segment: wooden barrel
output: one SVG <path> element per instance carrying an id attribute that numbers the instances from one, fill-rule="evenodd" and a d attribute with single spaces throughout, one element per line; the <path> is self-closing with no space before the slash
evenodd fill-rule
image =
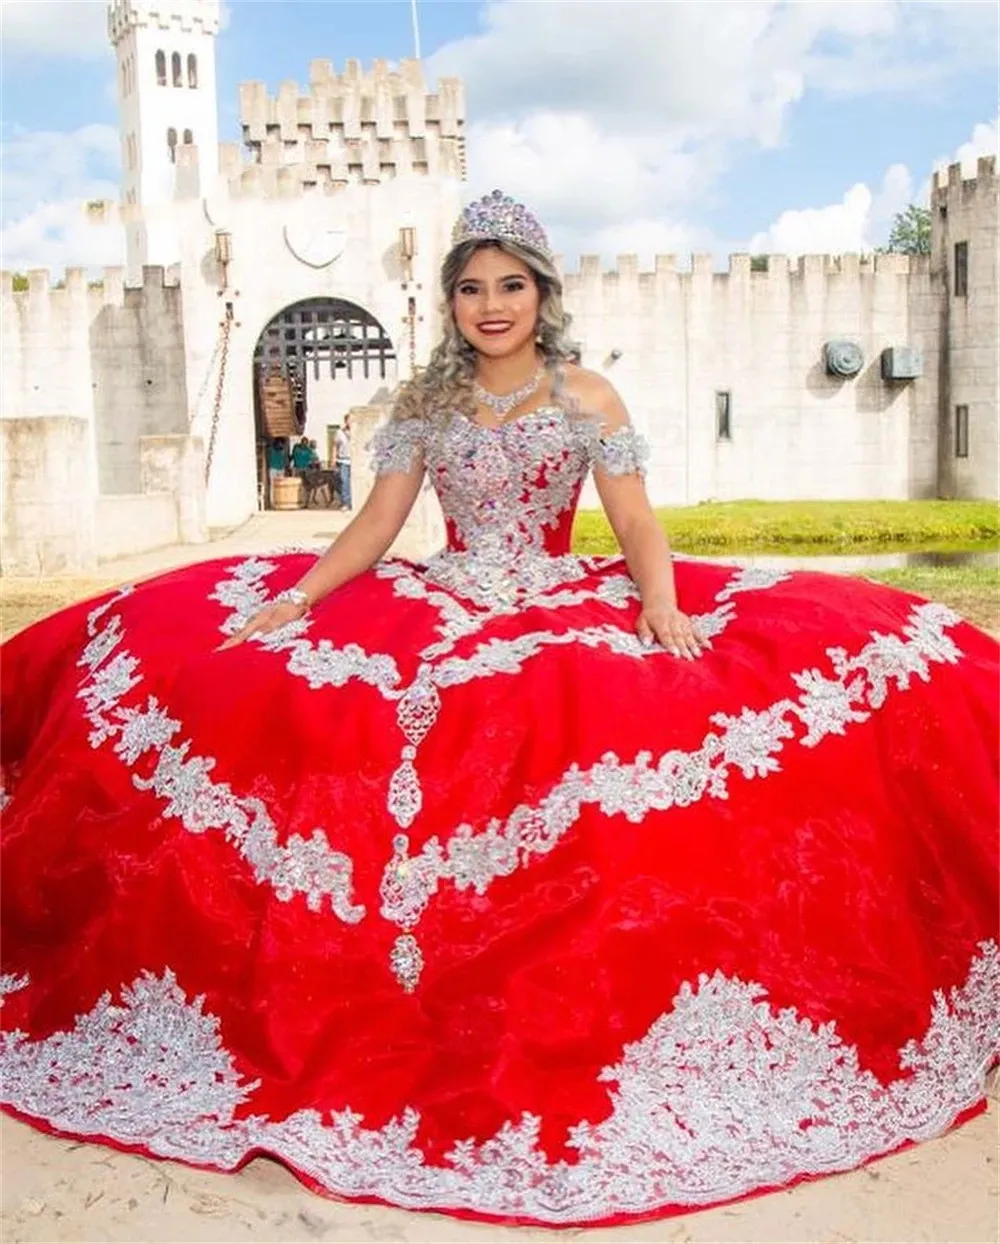
<path id="1" fill-rule="evenodd" d="M 303 496 L 302 481 L 298 476 L 292 477 L 281 477 L 273 480 L 273 508 L 277 510 L 295 510 L 303 508 Z"/>

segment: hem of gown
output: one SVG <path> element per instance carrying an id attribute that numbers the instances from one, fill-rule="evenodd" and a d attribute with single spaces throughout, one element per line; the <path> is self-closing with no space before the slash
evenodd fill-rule
<path id="1" fill-rule="evenodd" d="M 929 1135 L 908 1139 L 893 1147 L 869 1155 L 854 1162 L 819 1172 L 804 1171 L 783 1182 L 763 1185 L 715 1200 L 695 1203 L 666 1203 L 659 1207 L 632 1213 L 619 1212 L 600 1217 L 572 1218 L 556 1221 L 515 1214 L 505 1214 L 447 1205 L 408 1205 L 371 1194 L 348 1194 L 323 1184 L 274 1148 L 254 1145 L 229 1166 L 161 1153 L 147 1146 L 123 1142 L 105 1135 L 62 1130 L 41 1117 L 21 1111 L 9 1102 L 0 1102 L 0 1112 L 54 1138 L 103 1146 L 124 1154 L 148 1158 L 214 1174 L 232 1175 L 241 1173 L 251 1162 L 263 1158 L 279 1164 L 309 1191 L 321 1197 L 347 1205 L 376 1205 L 407 1213 L 416 1213 L 498 1225 L 540 1228 L 555 1232 L 570 1229 L 593 1229 L 646 1223 L 694 1214 L 736 1204 L 863 1169 L 883 1159 L 946 1136 L 986 1112 L 989 1102 L 986 1081 L 990 1072 L 1000 1064 L 1000 1052 L 984 1068 L 979 1098 L 953 1113 L 949 1121 Z"/>

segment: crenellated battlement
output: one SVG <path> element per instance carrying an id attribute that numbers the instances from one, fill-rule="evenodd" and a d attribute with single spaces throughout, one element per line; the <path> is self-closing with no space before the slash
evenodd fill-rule
<path id="1" fill-rule="evenodd" d="M 27 289 L 15 291 L 13 287 L 14 273 L 7 271 L 0 272 L 0 297 L 5 301 L 29 310 L 64 310 L 72 306 L 85 307 L 85 315 L 90 316 L 98 308 L 135 306 L 147 300 L 162 303 L 165 291 L 175 291 L 178 298 L 181 282 L 179 265 L 170 267 L 148 266 L 142 269 L 142 284 L 127 284 L 125 267 L 105 267 L 99 279 L 89 275 L 86 269 L 78 267 L 67 268 L 62 276 L 55 276 L 47 269 L 32 269 L 27 272 Z"/>
<path id="2" fill-rule="evenodd" d="M 655 256 L 652 270 L 641 268 L 639 258 L 634 254 L 618 256 L 614 268 L 605 268 L 599 255 L 582 255 L 577 270 L 565 270 L 560 257 L 557 261 L 568 289 L 576 290 L 604 286 L 636 285 L 640 288 L 652 288 L 703 279 L 746 281 L 767 283 L 835 278 L 841 281 L 854 279 L 926 275 L 930 272 L 931 259 L 929 255 L 849 254 L 805 254 L 794 259 L 784 254 L 771 254 L 757 257 L 746 254 L 729 255 L 727 270 L 719 271 L 712 254 L 693 254 L 688 257 L 687 266 L 681 266 L 675 254 L 663 254 Z"/>
<path id="3" fill-rule="evenodd" d="M 308 93 L 302 93 L 295 82 L 284 82 L 275 97 L 268 94 L 265 84 L 251 81 L 240 86 L 240 112 L 245 152 L 237 165 L 231 152 L 221 157 L 233 178 L 249 193 L 282 193 L 282 185 L 335 188 L 352 183 L 374 184 L 407 174 L 453 177 L 464 181 L 466 174 L 464 88 L 458 79 L 442 79 L 434 92 L 427 90 L 418 60 L 403 60 L 398 71 L 390 71 L 387 61 L 376 61 L 367 73 L 355 59 L 346 62 L 343 74 L 337 74 L 328 60 L 311 61 Z M 286 178 L 250 172 L 257 167 L 266 170 L 296 170 Z"/>
<path id="4" fill-rule="evenodd" d="M 947 206 L 948 200 L 958 196 L 961 201 L 967 201 L 984 193 L 990 197 L 991 202 L 995 205 L 998 190 L 997 179 L 997 161 L 994 155 L 978 157 L 975 177 L 965 177 L 963 165 L 959 163 L 952 163 L 945 169 L 936 169 L 933 174 L 931 194 L 932 205 L 938 207 Z"/>
<path id="5" fill-rule="evenodd" d="M 107 21 L 110 41 L 115 46 L 130 30 L 149 29 L 173 32 L 216 35 L 220 28 L 220 0 L 112 0 L 108 5 Z"/>

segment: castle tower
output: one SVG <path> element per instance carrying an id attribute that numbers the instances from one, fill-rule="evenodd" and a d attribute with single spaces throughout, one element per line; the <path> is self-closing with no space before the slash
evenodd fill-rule
<path id="1" fill-rule="evenodd" d="M 946 497 L 1000 497 L 1000 418 L 997 401 L 997 379 L 1000 357 L 997 328 L 1000 288 L 997 221 L 998 191 L 996 157 L 979 157 L 975 177 L 967 177 L 958 162 L 935 174 L 931 194 L 932 230 L 932 269 L 940 292 L 941 316 L 939 422 L 939 492 Z"/>
<path id="2" fill-rule="evenodd" d="M 136 279 L 145 264 L 169 266 L 178 259 L 178 242 L 170 208 L 173 197 L 178 150 L 185 145 L 196 146 L 202 167 L 214 175 L 218 159 L 218 129 L 214 40 L 220 24 L 220 0 L 108 0 L 108 32 L 116 54 L 122 165 L 122 216 L 126 222 L 127 264 L 130 278 Z"/>

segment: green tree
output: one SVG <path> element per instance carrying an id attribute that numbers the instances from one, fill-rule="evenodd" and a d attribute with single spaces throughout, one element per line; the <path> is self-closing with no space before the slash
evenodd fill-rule
<path id="1" fill-rule="evenodd" d="M 894 219 L 888 243 L 885 247 L 877 248 L 880 253 L 893 253 L 913 255 L 920 254 L 931 254 L 931 212 L 927 209 L 911 204 L 904 211 L 897 213 Z"/>
<path id="2" fill-rule="evenodd" d="M 15 271 L 12 275 L 12 287 L 14 292 L 25 292 L 28 288 L 28 279 L 25 274 Z"/>

